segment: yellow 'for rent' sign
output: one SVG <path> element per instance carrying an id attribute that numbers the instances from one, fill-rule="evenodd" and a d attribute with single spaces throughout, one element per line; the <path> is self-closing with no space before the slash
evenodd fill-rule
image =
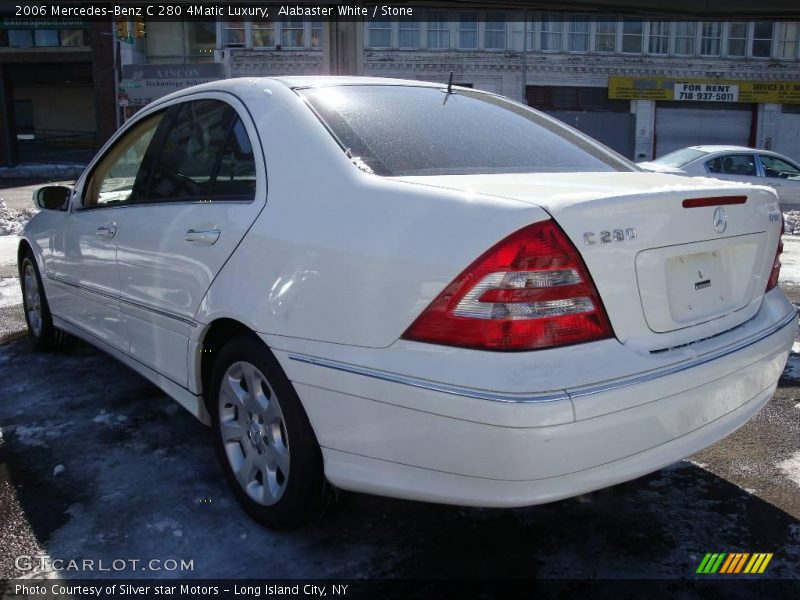
<path id="1" fill-rule="evenodd" d="M 672 100 L 698 102 L 726 102 L 800 104 L 800 81 L 765 81 L 698 79 L 656 77 L 652 78 L 638 77 L 610 76 L 608 81 L 609 99 L 643 99 L 668 101 Z"/>

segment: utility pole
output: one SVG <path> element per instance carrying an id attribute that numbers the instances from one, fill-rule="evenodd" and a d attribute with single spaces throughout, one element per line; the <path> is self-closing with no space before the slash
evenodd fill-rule
<path id="1" fill-rule="evenodd" d="M 364 68 L 364 20 L 349 17 L 345 20 L 333 15 L 323 25 L 323 73 L 330 75 L 347 75 L 358 76 L 363 74 Z"/>
<path id="2" fill-rule="evenodd" d="M 522 86 L 522 100 L 525 105 L 528 105 L 527 96 L 527 63 L 528 41 L 528 14 L 527 9 L 523 11 L 523 45 L 522 62 L 521 60 L 522 68 L 521 78 Z"/>

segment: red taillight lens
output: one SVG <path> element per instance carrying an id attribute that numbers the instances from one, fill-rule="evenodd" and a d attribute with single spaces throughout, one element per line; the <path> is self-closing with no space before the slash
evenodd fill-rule
<path id="1" fill-rule="evenodd" d="M 403 339 L 439 344 L 500 351 L 537 349 L 585 342 L 611 337 L 613 333 L 602 303 L 582 259 L 574 246 L 554 221 L 548 220 L 525 227 L 498 243 L 475 261 L 450 284 L 444 290 L 404 333 Z"/>
<path id="2" fill-rule="evenodd" d="M 777 286 L 780 275 L 781 263 L 780 259 L 783 249 L 782 237 L 779 238 L 779 242 L 769 278 L 767 284 L 765 292 L 768 292 Z M 781 237 L 785 232 L 785 223 L 782 216 L 781 223 Z"/>

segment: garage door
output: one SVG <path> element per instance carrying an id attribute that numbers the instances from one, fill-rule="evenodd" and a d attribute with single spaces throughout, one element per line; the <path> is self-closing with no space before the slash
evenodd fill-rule
<path id="1" fill-rule="evenodd" d="M 772 149 L 777 152 L 792 158 L 796 161 L 800 161 L 800 105 L 783 105 L 781 114 L 779 118 L 779 126 L 775 136 Z"/>
<path id="2" fill-rule="evenodd" d="M 713 144 L 751 145 L 751 134 L 754 111 L 750 104 L 710 103 L 658 102 L 656 106 L 655 133 L 655 156 L 659 157 L 684 147 L 696 145 Z"/>

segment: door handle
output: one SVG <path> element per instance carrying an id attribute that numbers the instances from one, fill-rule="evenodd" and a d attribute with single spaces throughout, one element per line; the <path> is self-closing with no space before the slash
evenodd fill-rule
<path id="1" fill-rule="evenodd" d="M 104 239 L 113 239 L 117 233 L 117 229 L 116 224 L 110 224 L 98 228 L 96 233 L 97 237 Z"/>
<path id="2" fill-rule="evenodd" d="M 185 241 L 192 243 L 195 243 L 209 245 L 213 245 L 218 239 L 221 233 L 219 229 L 188 229 L 185 235 Z"/>

